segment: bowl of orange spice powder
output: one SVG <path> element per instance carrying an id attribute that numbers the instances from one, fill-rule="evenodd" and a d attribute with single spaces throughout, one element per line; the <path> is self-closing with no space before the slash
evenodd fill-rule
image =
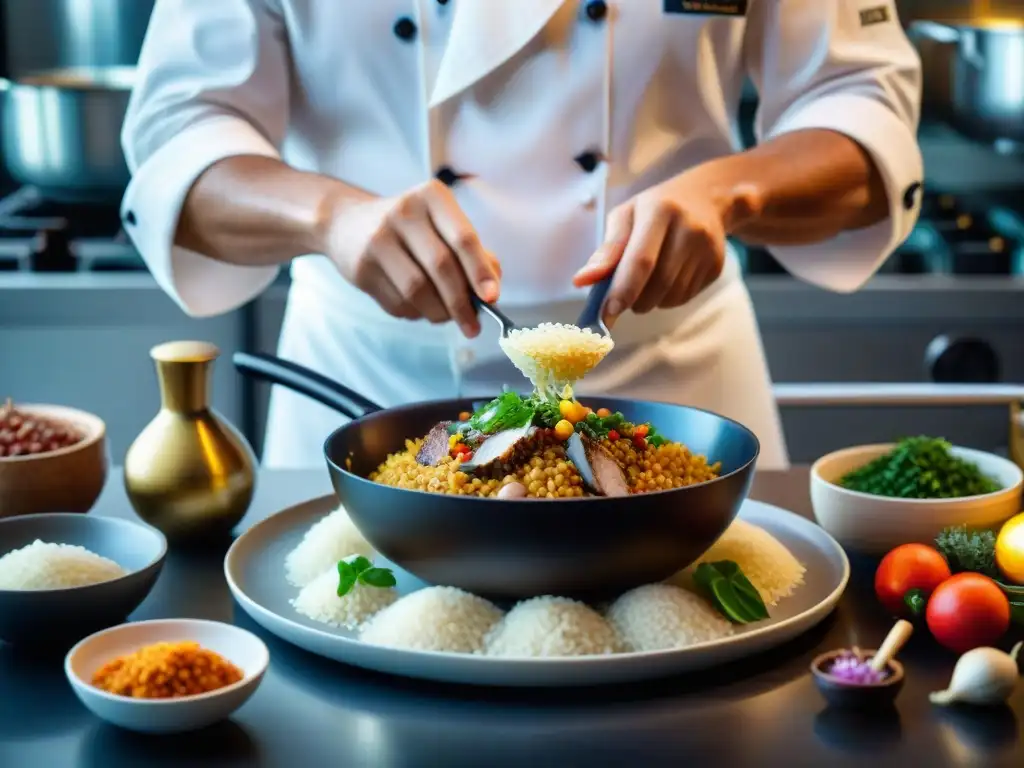
<path id="1" fill-rule="evenodd" d="M 227 718 L 247 701 L 259 685 L 269 663 L 269 653 L 264 643 L 252 633 L 233 625 L 204 620 L 172 619 L 123 624 L 88 636 L 72 648 L 65 659 L 65 672 L 77 696 L 88 709 L 103 720 L 126 729 L 149 733 L 176 733 L 202 728 Z"/>

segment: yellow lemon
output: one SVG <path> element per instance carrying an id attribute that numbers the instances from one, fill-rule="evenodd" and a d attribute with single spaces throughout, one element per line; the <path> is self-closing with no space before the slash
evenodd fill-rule
<path id="1" fill-rule="evenodd" d="M 996 562 L 1000 570 L 1007 580 L 1016 584 L 1024 584 L 1024 513 L 1017 515 L 1006 522 L 1000 531 L 996 540 L 995 551 Z"/>

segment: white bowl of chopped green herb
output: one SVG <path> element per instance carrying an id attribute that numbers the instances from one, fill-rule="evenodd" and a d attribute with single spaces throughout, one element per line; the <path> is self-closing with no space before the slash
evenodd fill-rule
<path id="1" fill-rule="evenodd" d="M 1021 510 L 1022 471 L 1014 462 L 983 451 L 954 446 L 939 438 L 913 437 L 894 443 L 850 447 L 821 457 L 811 468 L 810 490 L 813 508 L 819 524 L 847 549 L 880 555 L 901 544 L 916 542 L 931 544 L 944 528 L 963 525 L 973 529 L 994 529 Z"/>

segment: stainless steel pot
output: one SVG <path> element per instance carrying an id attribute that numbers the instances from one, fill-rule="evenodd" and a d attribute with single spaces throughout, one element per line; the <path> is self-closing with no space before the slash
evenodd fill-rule
<path id="1" fill-rule="evenodd" d="M 955 51 L 951 64 L 950 103 L 945 111 L 956 129 L 970 138 L 1016 148 L 1024 146 L 1024 23 L 1003 20 L 948 24 L 929 21 L 916 21 L 909 26 L 910 37 L 950 45 Z"/>
<path id="2" fill-rule="evenodd" d="M 135 74 L 135 67 L 104 67 L 51 70 L 9 80 L 0 79 L 0 90 L 4 95 L 2 130 L 3 159 L 12 177 L 22 184 L 37 187 L 45 198 L 57 200 L 113 201 L 120 198 L 129 180 L 129 172 L 121 149 L 120 134 Z"/>
<path id="3" fill-rule="evenodd" d="M 0 0 L 5 26 L 2 31 L 5 37 L 7 74 L 14 75 L 57 68 L 136 65 L 155 0 L 27 0 Z"/>

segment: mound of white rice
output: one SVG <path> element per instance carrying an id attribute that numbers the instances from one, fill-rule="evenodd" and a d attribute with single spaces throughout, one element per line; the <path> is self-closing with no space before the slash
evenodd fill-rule
<path id="1" fill-rule="evenodd" d="M 723 535 L 706 553 L 687 569 L 669 580 L 680 586 L 692 585 L 692 574 L 698 563 L 728 560 L 736 562 L 744 574 L 759 592 L 767 605 L 774 606 L 780 599 L 790 596 L 804 580 L 805 568 L 789 551 L 784 545 L 762 528 L 741 520 L 735 520 Z"/>
<path id="2" fill-rule="evenodd" d="M 126 575 L 127 571 L 113 561 L 98 555 L 80 546 L 51 543 L 36 540 L 31 544 L 0 557 L 0 589 L 15 590 L 42 590 L 78 587 L 112 580 Z"/>
<path id="3" fill-rule="evenodd" d="M 332 566 L 306 585 L 291 602 L 296 611 L 312 620 L 332 626 L 355 630 L 371 617 L 398 599 L 395 588 L 380 588 L 357 583 L 348 593 L 341 597 L 337 595 L 339 576 L 336 566 Z"/>
<path id="4" fill-rule="evenodd" d="M 489 656 L 504 657 L 556 657 L 612 654 L 619 651 L 621 644 L 612 627 L 600 614 L 584 604 L 567 598 L 546 596 L 523 601 L 514 607 L 487 637 L 485 653 Z"/>
<path id="5" fill-rule="evenodd" d="M 343 507 L 339 507 L 310 527 L 299 544 L 287 556 L 285 562 L 286 579 L 295 587 L 304 587 L 330 568 L 335 567 L 338 561 L 353 555 L 362 555 L 371 559 L 374 553 L 372 548 L 352 522 Z"/>
<path id="6" fill-rule="evenodd" d="M 405 596 L 378 613 L 366 623 L 360 639 L 367 643 L 398 648 L 459 653 L 480 653 L 484 645 L 484 640 L 490 630 L 502 618 L 502 611 L 487 600 L 453 587 L 436 586 L 423 589 Z"/>
<path id="7" fill-rule="evenodd" d="M 624 594 L 613 603 L 608 612 L 608 620 L 630 651 L 650 651 L 682 648 L 698 643 L 725 638 L 733 633 L 733 625 L 702 598 L 684 589 L 668 584 L 651 584 L 634 589 Z"/>

